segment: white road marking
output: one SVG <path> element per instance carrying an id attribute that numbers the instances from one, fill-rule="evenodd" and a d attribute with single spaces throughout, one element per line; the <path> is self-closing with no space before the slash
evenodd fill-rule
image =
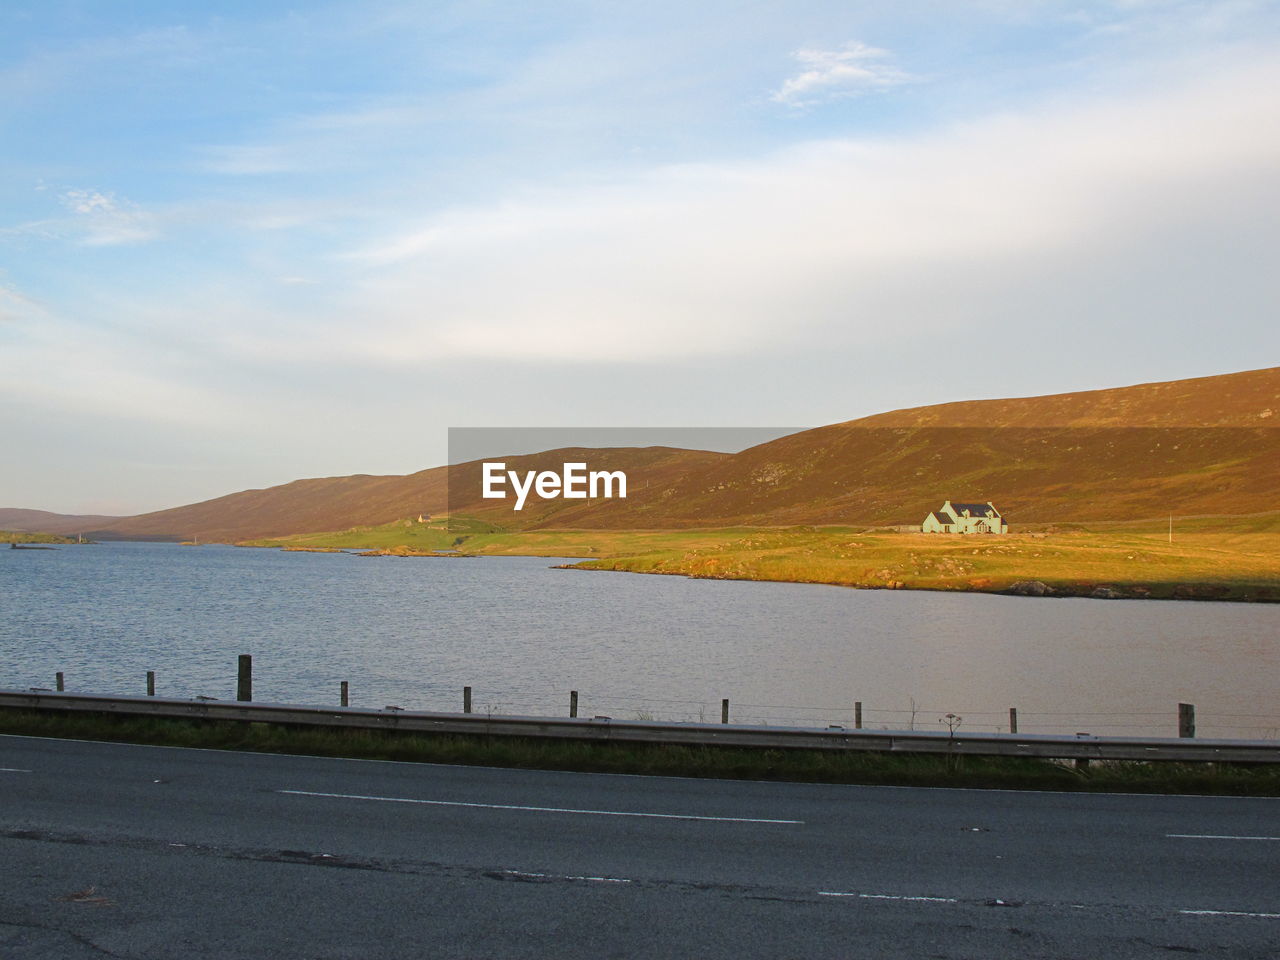
<path id="1" fill-rule="evenodd" d="M 887 900 L 921 902 L 958 903 L 958 899 L 952 898 L 931 897 L 925 896 L 907 896 L 872 894 L 845 892 L 819 891 L 817 895 L 837 897 L 855 897 L 865 899 Z"/>
<path id="2" fill-rule="evenodd" d="M 292 795 L 427 805 L 472 808 L 610 816 L 652 818 L 696 821 L 803 825 L 804 821 L 776 819 L 723 817 L 693 815 L 546 807 L 506 804 L 496 804 L 358 795 L 352 795 L 295 790 L 279 790 L 278 793 Z"/>
<path id="3" fill-rule="evenodd" d="M 1170 834 L 1165 836 L 1168 838 L 1209 839 L 1222 840 L 1266 841 L 1280 841 L 1280 837 L 1264 836 L 1220 835 L 1194 835 Z"/>
<path id="4" fill-rule="evenodd" d="M 882 784 L 851 784 L 845 785 L 849 790 L 870 792 L 901 791 L 960 792 L 988 796 L 998 794 L 1055 796 L 1089 803 L 1105 801 L 1109 798 L 1130 797 L 1148 801 L 1157 799 L 1188 800 L 1204 799 L 1224 803 L 1232 801 L 1267 802 L 1280 802 L 1280 796 L 1240 796 L 1184 794 L 1163 795 L 1114 791 L 1092 793 L 1069 790 L 886 785 Z M 512 768 L 483 767 L 467 764 L 432 763 L 365 758 L 318 758 L 314 755 L 281 753 L 265 754 L 258 751 L 217 748 L 182 747 L 153 744 L 130 744 L 69 738 L 8 734 L 0 734 L 0 739 L 37 740 L 52 744 L 67 743 L 85 744 L 90 746 L 194 753 L 201 752 L 262 758 L 314 761 L 324 759 L 339 763 L 359 763 L 422 767 L 445 767 L 470 772 L 481 769 L 506 773 Z M 705 783 L 712 778 L 685 776 L 600 772 L 584 774 L 574 771 L 543 771 L 536 772 L 549 775 L 607 777 L 651 780 L 675 780 Z M 771 787 L 778 786 L 780 781 L 742 780 L 721 781 L 732 783 L 749 783 Z"/>
<path id="5" fill-rule="evenodd" d="M 825 891 L 818 891 L 818 896 L 839 897 L 850 897 L 864 899 L 916 902 L 945 903 L 959 903 L 958 899 L 952 898 L 921 896 L 911 896 Z M 1280 919 L 1280 913 L 1271 913 L 1204 909 L 1195 910 L 1183 909 L 1178 911 L 1179 915 L 1197 916 L 1234 917 L 1270 919 Z M 1084 905 L 1070 904 L 1069 906 L 1076 909 L 1087 909 Z M 1002 904 L 998 900 L 991 903 Z"/>
<path id="6" fill-rule="evenodd" d="M 0 768 L 0 772 L 25 773 L 31 773 L 32 771 L 28 769 L 10 768 Z"/>
<path id="7" fill-rule="evenodd" d="M 526 872 L 511 870 L 506 870 L 502 873 L 512 876 L 545 879 L 553 879 L 575 881 L 601 882 L 608 883 L 632 883 L 632 880 L 623 878 L 582 876 L 568 876 Z"/>
<path id="8" fill-rule="evenodd" d="M 1199 910 L 1178 910 L 1179 913 L 1184 915 L 1207 916 L 1223 916 L 1242 917 L 1280 919 L 1280 913 L 1260 913 L 1237 911 Z"/>

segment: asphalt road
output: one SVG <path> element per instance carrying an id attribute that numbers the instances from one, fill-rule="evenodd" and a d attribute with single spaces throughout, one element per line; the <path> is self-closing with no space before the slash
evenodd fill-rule
<path id="1" fill-rule="evenodd" d="M 654 957 L 1166 958 L 1175 954 L 1238 958 L 1280 957 L 1280 800 L 1098 795 L 783 784 L 579 774 L 308 758 L 0 737 L 0 960 L 57 958 Z"/>

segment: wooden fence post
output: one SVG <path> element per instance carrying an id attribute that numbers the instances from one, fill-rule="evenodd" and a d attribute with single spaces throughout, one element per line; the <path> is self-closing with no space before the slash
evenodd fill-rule
<path id="1" fill-rule="evenodd" d="M 155 671 L 147 671 L 146 676 L 146 687 L 148 696 L 155 696 Z"/>
<path id="2" fill-rule="evenodd" d="M 721 710 L 721 720 L 722 724 L 729 724 L 729 699 L 722 699 Z"/>
<path id="3" fill-rule="evenodd" d="M 252 701 L 252 655 L 242 654 L 238 658 L 237 701 Z"/>
<path id="4" fill-rule="evenodd" d="M 1009 710 L 1009 732 L 1012 734 L 1018 734 L 1018 717 L 1016 708 L 1011 707 Z"/>
<path id="5" fill-rule="evenodd" d="M 1195 709 L 1194 704 L 1184 703 L 1178 703 L 1178 737 L 1183 738 L 1194 738 L 1196 734 Z"/>
<path id="6" fill-rule="evenodd" d="M 862 729 L 863 725 L 862 708 L 862 701 L 855 701 L 854 710 L 854 715 L 855 729 Z"/>
<path id="7" fill-rule="evenodd" d="M 58 692 L 63 692 L 65 688 L 64 681 L 64 673 L 60 671 L 55 674 L 55 687 Z"/>
<path id="8" fill-rule="evenodd" d="M 569 714 L 570 718 L 577 718 L 578 714 L 578 691 L 572 690 L 570 693 L 570 701 Z"/>
<path id="9" fill-rule="evenodd" d="M 340 682 L 340 705 L 344 707 L 349 706 L 349 682 L 344 680 Z"/>
<path id="10" fill-rule="evenodd" d="M 464 686 L 463 691 L 463 712 L 469 715 L 472 711 L 472 688 L 469 686 Z"/>

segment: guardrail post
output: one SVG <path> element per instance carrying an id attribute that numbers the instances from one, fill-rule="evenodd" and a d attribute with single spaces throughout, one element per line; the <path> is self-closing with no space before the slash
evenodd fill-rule
<path id="1" fill-rule="evenodd" d="M 855 729 L 862 729 L 863 725 L 862 710 L 862 701 L 855 701 L 854 708 L 854 719 Z"/>
<path id="2" fill-rule="evenodd" d="M 577 718 L 578 714 L 578 693 L 575 689 L 570 692 L 570 701 L 569 714 L 570 718 Z"/>
<path id="3" fill-rule="evenodd" d="M 238 658 L 237 697 L 237 701 L 252 701 L 252 655 L 242 654 Z"/>
<path id="4" fill-rule="evenodd" d="M 1012 734 L 1018 734 L 1018 717 L 1016 708 L 1011 707 L 1009 710 L 1009 732 Z"/>
<path id="5" fill-rule="evenodd" d="M 64 673 L 60 671 L 55 674 L 55 684 L 57 692 L 63 692 L 65 688 L 64 681 Z"/>
<path id="6" fill-rule="evenodd" d="M 729 724 L 729 699 L 722 699 L 721 710 L 721 720 L 722 724 Z"/>
<path id="7" fill-rule="evenodd" d="M 349 682 L 344 680 L 340 682 L 340 705 L 344 707 L 349 706 Z"/>
<path id="8" fill-rule="evenodd" d="M 1178 737 L 1183 738 L 1194 738 L 1196 734 L 1195 709 L 1194 704 L 1184 703 L 1178 703 Z"/>
<path id="9" fill-rule="evenodd" d="M 146 687 L 148 696 L 155 696 L 155 671 L 146 671 Z"/>
<path id="10" fill-rule="evenodd" d="M 472 711 L 472 688 L 469 686 L 464 686 L 463 691 L 463 712 L 469 715 Z"/>

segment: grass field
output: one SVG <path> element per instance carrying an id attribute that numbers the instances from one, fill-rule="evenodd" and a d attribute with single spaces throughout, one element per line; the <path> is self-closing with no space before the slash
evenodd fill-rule
<path id="1" fill-rule="evenodd" d="M 504 532 L 482 523 L 462 521 L 451 530 L 442 519 L 423 524 L 409 521 L 341 532 L 259 541 L 250 545 L 283 547 L 402 548 L 401 554 L 449 550 L 478 555 L 526 555 L 582 558 L 575 568 L 680 575 L 689 577 L 821 583 L 863 588 L 1002 592 L 1020 582 L 1039 581 L 1055 595 L 1265 601 L 1280 601 L 1280 516 L 1280 512 L 1252 516 L 1176 519 L 1172 543 L 1162 520 L 1047 527 L 1002 536 L 972 537 L 899 533 L 852 527 L 736 528 L 664 531 L 559 530 Z"/>
<path id="2" fill-rule="evenodd" d="M 0 531 L 0 544 L 18 543 L 23 544 L 73 544 L 77 542 L 74 538 L 45 533 L 35 533 L 19 531 Z"/>
<path id="3" fill-rule="evenodd" d="M 1095 761 L 1083 768 L 1064 762 L 1015 758 L 960 757 L 817 751 L 597 743 L 500 737 L 435 736 L 378 731 L 325 730 L 261 723 L 140 718 L 85 714 L 52 715 L 44 712 L 0 709 L 0 734 L 95 740 L 291 754 L 631 774 L 809 782 L 1104 792 L 1108 791 L 1280 796 L 1280 768 L 1269 765 Z"/>

